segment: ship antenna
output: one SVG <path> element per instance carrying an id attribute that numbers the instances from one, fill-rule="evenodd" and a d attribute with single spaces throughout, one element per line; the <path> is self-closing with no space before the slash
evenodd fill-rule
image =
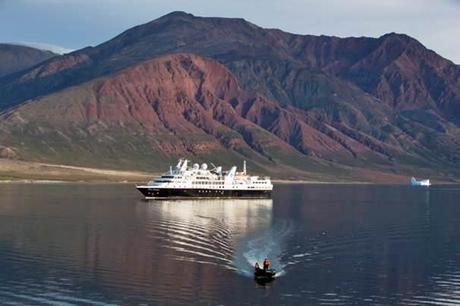
<path id="1" fill-rule="evenodd" d="M 172 166 L 170 166 L 170 174 L 172 174 Z"/>
<path id="2" fill-rule="evenodd" d="M 243 168 L 243 172 L 245 176 L 246 174 L 246 162 L 244 159 Z"/>

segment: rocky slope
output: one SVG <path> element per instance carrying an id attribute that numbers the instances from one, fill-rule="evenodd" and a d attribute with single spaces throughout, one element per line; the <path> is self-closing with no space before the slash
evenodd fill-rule
<path id="1" fill-rule="evenodd" d="M 460 68 L 427 49 L 415 40 L 405 35 L 390 34 L 377 38 L 344 38 L 298 35 L 258 27 L 241 19 L 203 18 L 177 12 L 129 30 L 101 45 L 53 58 L 29 70 L 0 79 L 0 104 L 4 111 L 0 126 L 0 145 L 16 153 L 20 158 L 81 164 L 102 163 L 106 166 L 159 168 L 179 156 L 195 156 L 232 163 L 247 157 L 261 170 L 299 177 L 313 172 L 327 173 L 331 176 L 382 172 L 403 173 L 435 172 L 441 177 L 456 176 L 459 163 Z"/>
<path id="2" fill-rule="evenodd" d="M 196 155 L 226 164 L 247 158 L 260 167 L 278 161 L 282 167 L 281 160 L 286 159 L 284 163 L 288 167 L 291 159 L 295 166 L 305 156 L 278 137 L 259 126 L 260 112 L 268 109 L 279 115 L 283 111 L 276 103 L 256 94 L 249 93 L 240 88 L 236 79 L 225 67 L 216 61 L 189 54 L 175 54 L 161 57 L 126 69 L 112 76 L 92 81 L 36 100 L 32 100 L 4 114 L 1 119 L 2 130 L 10 131 L 1 135 L 1 142 L 20 151 L 23 157 L 44 160 L 95 165 L 101 165 L 101 160 L 93 157 L 95 153 L 104 155 L 102 164 L 106 166 L 132 165 L 138 161 L 137 167 L 161 165 L 179 156 Z M 292 120 L 301 122 L 295 114 L 288 114 Z"/>
<path id="3" fill-rule="evenodd" d="M 57 56 L 53 52 L 41 50 L 29 47 L 10 44 L 0 44 L 0 77 L 23 70 L 29 68 L 38 64 L 52 57 Z"/>

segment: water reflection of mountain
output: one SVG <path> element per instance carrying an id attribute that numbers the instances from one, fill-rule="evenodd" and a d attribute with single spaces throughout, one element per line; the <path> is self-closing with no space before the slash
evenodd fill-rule
<path id="1" fill-rule="evenodd" d="M 292 277 L 292 272 L 300 270 L 308 272 L 289 284 L 289 293 L 312 292 L 312 300 L 298 299 L 307 304 L 389 304 L 396 305 L 443 304 L 460 305 L 460 275 L 458 267 L 459 258 L 460 208 L 458 204 L 459 192 L 452 189 L 439 191 L 434 188 L 429 190 L 400 186 L 313 185 L 309 186 L 287 185 L 277 189 L 275 201 L 283 201 L 283 205 L 275 205 L 274 214 L 277 219 L 297 220 L 302 223 L 302 229 L 291 237 L 283 259 L 290 262 L 286 272 Z M 314 282 L 309 282 L 311 274 L 316 276 Z M 340 290 L 331 290 L 331 283 Z"/>
<path id="2" fill-rule="evenodd" d="M 22 203 L 17 206 L 20 211 L 16 212 L 13 205 L 6 205 L 8 214 L 0 215 L 3 222 L 0 226 L 0 284 L 0 299 L 36 303 L 66 302 L 81 303 L 100 300 L 117 303 L 168 303 L 173 295 L 176 302 L 186 303 L 203 296 L 210 302 L 217 302 L 223 288 L 217 285 L 216 280 L 226 273 L 233 274 L 231 260 L 235 243 L 242 235 L 271 226 L 272 200 L 222 200 L 147 202 L 124 198 L 116 200 L 112 197 L 89 195 L 82 192 L 73 198 L 57 203 L 55 193 L 52 200 L 44 198 L 27 199 L 30 203 Z M 21 292 L 21 297 L 11 297 L 8 292 Z"/>

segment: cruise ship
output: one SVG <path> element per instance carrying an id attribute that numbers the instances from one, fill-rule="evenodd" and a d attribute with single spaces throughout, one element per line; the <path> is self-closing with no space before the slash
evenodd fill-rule
<path id="1" fill-rule="evenodd" d="M 206 162 L 200 165 L 196 163 L 192 165 L 189 160 L 184 159 L 180 159 L 175 168 L 170 167 L 169 171 L 151 181 L 144 185 L 137 185 L 136 187 L 144 196 L 147 199 L 186 198 L 270 198 L 272 192 L 273 186 L 269 177 L 251 176 L 247 174 L 245 161 L 243 165 L 243 171 L 237 173 L 237 167 L 233 166 L 229 171 L 223 171 L 222 167 L 217 167 L 213 165 L 209 170 Z"/>

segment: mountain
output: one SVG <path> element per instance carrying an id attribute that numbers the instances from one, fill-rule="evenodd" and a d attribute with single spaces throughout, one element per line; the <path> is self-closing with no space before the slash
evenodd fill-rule
<path id="1" fill-rule="evenodd" d="M 242 19 L 196 17 L 182 12 L 174 12 L 151 22 L 131 29 L 96 47 L 90 47 L 50 59 L 30 69 L 0 78 L 0 105 L 3 110 L 0 126 L 0 145 L 16 153 L 18 158 L 85 165 L 92 164 L 124 168 L 159 169 L 179 156 L 195 156 L 199 158 L 233 162 L 249 158 L 260 171 L 298 177 L 318 173 L 330 176 L 365 176 L 369 179 L 387 172 L 398 175 L 425 173 L 445 179 L 458 176 L 460 136 L 460 67 L 427 49 L 416 40 L 405 35 L 392 33 L 378 38 L 344 38 L 290 34 L 276 29 L 263 29 Z"/>
<path id="2" fill-rule="evenodd" d="M 0 77 L 29 68 L 38 64 L 57 55 L 53 52 L 40 50 L 35 48 L 10 44 L 0 44 Z"/>
<path id="3" fill-rule="evenodd" d="M 305 156 L 256 123 L 260 120 L 266 120 L 261 113 L 269 111 L 278 116 L 284 115 L 289 120 L 302 124 L 302 117 L 289 110 L 284 110 L 276 103 L 254 93 L 250 93 L 239 87 L 237 79 L 221 63 L 190 54 L 175 54 L 160 57 L 126 69 L 112 76 L 91 81 L 77 87 L 72 87 L 21 105 L 13 110 L 4 114 L 2 118 L 2 128 L 9 131 L 8 136 L 3 135 L 2 143 L 6 143 L 20 151 L 23 157 L 31 158 L 38 157 L 42 160 L 66 163 L 78 163 L 95 166 L 118 166 L 127 161 L 126 167 L 135 164 L 139 169 L 147 165 L 160 166 L 171 161 L 170 156 L 200 155 L 204 159 L 227 163 L 241 161 L 242 157 L 250 159 L 255 167 L 260 167 L 274 158 L 287 159 L 284 167 L 293 172 Z M 96 152 L 104 156 L 103 160 L 93 158 Z M 307 171 L 307 165 L 312 162 L 307 160 L 300 167 Z"/>

